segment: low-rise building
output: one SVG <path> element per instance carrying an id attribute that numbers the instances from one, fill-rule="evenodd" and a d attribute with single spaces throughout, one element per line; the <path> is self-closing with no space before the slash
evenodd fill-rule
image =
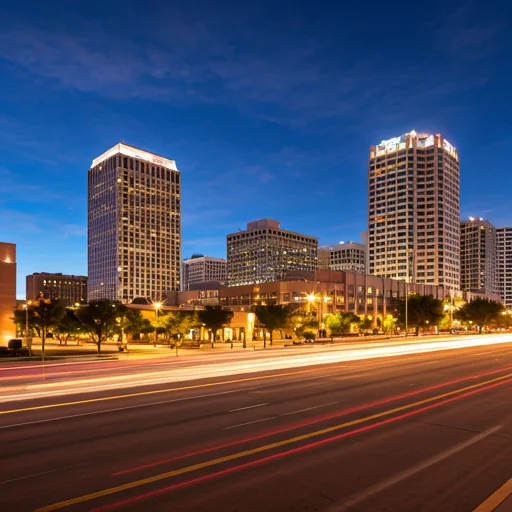
<path id="1" fill-rule="evenodd" d="M 27 300 L 36 300 L 40 298 L 51 299 L 58 299 L 63 306 L 71 306 L 77 303 L 81 303 L 87 300 L 87 276 L 66 275 L 61 273 L 35 273 L 26 277 L 26 296 Z"/>

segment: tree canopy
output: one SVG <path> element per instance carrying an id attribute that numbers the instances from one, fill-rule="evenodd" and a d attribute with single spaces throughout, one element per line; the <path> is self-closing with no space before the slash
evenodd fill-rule
<path id="1" fill-rule="evenodd" d="M 502 304 L 491 300 L 480 298 L 476 298 L 463 306 L 455 313 L 455 317 L 463 322 L 473 322 L 474 325 L 484 328 L 489 326 L 492 322 L 497 322 L 504 308 Z"/>
<path id="2" fill-rule="evenodd" d="M 216 340 L 217 331 L 222 328 L 230 324 L 234 314 L 230 309 L 220 305 L 206 305 L 203 310 L 198 310 L 198 317 L 200 322 L 206 326 L 212 333 L 211 344 L 212 342 L 212 349 Z"/>
<path id="3" fill-rule="evenodd" d="M 93 341 L 97 344 L 98 355 L 101 351 L 101 345 L 109 336 L 113 334 L 118 326 L 117 318 L 126 314 L 126 307 L 120 303 L 111 301 L 106 299 L 93 301 L 88 304 L 79 307 L 76 311 L 76 316 L 88 331 L 91 335 Z"/>
<path id="4" fill-rule="evenodd" d="M 66 311 L 64 307 L 60 305 L 59 301 L 55 299 L 42 299 L 35 303 L 36 304 L 29 305 L 29 309 L 33 309 L 33 324 L 39 328 L 41 338 L 42 354 L 43 360 L 45 355 L 45 343 L 47 335 L 50 329 L 57 326 L 65 315 Z"/>
<path id="5" fill-rule="evenodd" d="M 345 313 L 337 313 L 326 316 L 325 324 L 330 331 L 332 336 L 338 336 L 350 333 L 351 327 L 354 324 L 360 324 L 361 320 L 358 316 L 349 312 Z"/>
<path id="6" fill-rule="evenodd" d="M 269 332 L 270 344 L 272 347 L 273 341 L 273 331 L 276 329 L 282 329 L 287 325 L 289 314 L 289 310 L 285 305 L 270 304 L 266 305 L 257 305 L 252 308 L 257 318 L 259 323 L 263 326 L 265 330 Z M 264 347 L 266 347 L 266 337 L 264 333 Z"/>
<path id="7" fill-rule="evenodd" d="M 429 325 L 433 326 L 438 324 L 444 316 L 444 310 L 443 303 L 440 299 L 436 299 L 431 295 L 411 294 L 408 298 L 407 324 L 414 327 L 417 335 L 419 335 L 420 330 Z M 405 300 L 402 300 L 399 309 L 399 318 L 401 323 L 405 325 L 406 316 L 405 313 Z"/>

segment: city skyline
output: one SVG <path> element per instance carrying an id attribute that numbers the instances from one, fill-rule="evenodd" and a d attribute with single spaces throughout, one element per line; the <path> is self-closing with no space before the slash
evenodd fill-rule
<path id="1" fill-rule="evenodd" d="M 25 276 L 37 272 L 87 273 L 87 170 L 92 159 L 120 140 L 179 161 L 183 182 L 183 256 L 196 252 L 225 258 L 225 234 L 237 231 L 253 218 L 276 217 L 290 230 L 318 237 L 321 246 L 343 239 L 357 240 L 366 226 L 367 151 L 369 146 L 410 131 L 441 133 L 459 150 L 461 169 L 461 217 L 482 216 L 498 227 L 512 225 L 507 186 L 510 106 L 507 100 L 510 45 L 505 21 L 497 24 L 491 12 L 467 3 L 418 12 L 408 4 L 407 13 L 381 13 L 395 35 L 368 37 L 383 17 L 368 18 L 362 7 L 349 7 L 341 17 L 306 6 L 276 9 L 269 2 L 231 14 L 226 6 L 204 7 L 199 15 L 185 6 L 172 10 L 172 39 L 162 17 L 150 5 L 141 12 L 135 7 L 121 11 L 93 3 L 88 14 L 31 3 L 0 11 L 9 28 L 0 37 L 1 106 L 0 125 L 0 186 L 7 191 L 0 204 L 0 239 L 18 244 L 18 297 L 24 297 Z M 350 19 L 367 22 L 369 33 L 360 32 Z M 139 28 L 128 36 L 122 28 L 136 20 Z M 142 34 L 151 26 L 151 41 Z M 481 187 L 482 172 L 487 179 Z"/>

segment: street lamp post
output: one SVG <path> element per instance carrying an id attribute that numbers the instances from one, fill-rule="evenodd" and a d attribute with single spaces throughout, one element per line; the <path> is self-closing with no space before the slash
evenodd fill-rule
<path id="1" fill-rule="evenodd" d="M 156 302 L 155 304 L 154 302 L 155 312 L 155 320 L 158 320 L 159 315 L 159 311 L 162 306 L 162 303 L 160 302 Z M 155 324 L 155 330 L 154 347 L 158 346 L 157 345 L 157 327 Z"/>
<path id="2" fill-rule="evenodd" d="M 25 310 L 26 315 L 25 321 L 26 319 L 25 332 L 25 344 L 27 347 L 29 351 L 29 356 L 31 356 L 31 346 L 29 346 L 29 340 L 28 342 L 29 334 L 29 322 L 28 318 L 29 306 L 32 303 L 29 299 L 23 307 Z"/>

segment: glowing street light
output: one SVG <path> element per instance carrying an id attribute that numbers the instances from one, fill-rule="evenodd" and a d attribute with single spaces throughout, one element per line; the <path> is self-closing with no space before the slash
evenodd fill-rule
<path id="1" fill-rule="evenodd" d="M 158 320 L 159 314 L 159 310 L 160 310 L 162 306 L 162 302 L 155 302 L 153 305 L 155 309 L 155 319 Z M 157 328 L 155 325 L 155 330 L 154 347 L 156 347 L 157 343 L 157 336 L 158 336 L 157 332 Z"/>
<path id="2" fill-rule="evenodd" d="M 29 356 L 31 356 L 31 343 L 29 347 L 28 336 L 28 331 L 29 327 L 28 322 L 28 315 L 29 307 L 33 301 L 29 300 L 23 305 L 23 310 L 24 308 L 26 313 L 25 340 L 25 344 L 29 350 Z"/>

